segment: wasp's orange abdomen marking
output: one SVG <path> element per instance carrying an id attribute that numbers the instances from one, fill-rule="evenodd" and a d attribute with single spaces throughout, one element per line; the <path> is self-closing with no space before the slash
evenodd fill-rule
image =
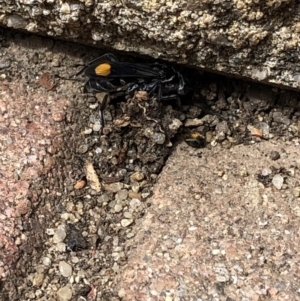
<path id="1" fill-rule="evenodd" d="M 110 75 L 111 71 L 111 65 L 107 63 L 105 63 L 98 65 L 95 69 L 95 71 L 96 75 L 101 76 L 106 76 Z"/>

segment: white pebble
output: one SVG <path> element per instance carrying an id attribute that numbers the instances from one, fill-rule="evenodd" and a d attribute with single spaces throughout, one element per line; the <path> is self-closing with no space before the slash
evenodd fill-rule
<path id="1" fill-rule="evenodd" d="M 51 264 L 51 259 L 48 257 L 44 257 L 42 260 L 43 265 L 48 266 L 52 265 Z"/>
<path id="2" fill-rule="evenodd" d="M 61 301 L 67 301 L 71 300 L 72 296 L 72 290 L 68 287 L 67 286 L 60 288 L 57 292 L 58 300 Z"/>
<path id="3" fill-rule="evenodd" d="M 61 227 L 59 227 L 54 234 L 53 238 L 53 242 L 56 243 L 62 242 L 65 238 L 66 237 L 66 233 L 64 229 Z"/>
<path id="4" fill-rule="evenodd" d="M 121 222 L 122 227 L 126 227 L 132 224 L 133 223 L 133 219 L 122 219 Z"/>
<path id="5" fill-rule="evenodd" d="M 59 253 L 60 252 L 66 252 L 66 244 L 62 242 L 59 242 L 58 244 L 57 242 L 56 249 Z"/>
<path id="6" fill-rule="evenodd" d="M 60 13 L 65 14 L 70 14 L 71 12 L 71 11 L 70 7 L 68 3 L 63 3 L 60 9 Z"/>
<path id="7" fill-rule="evenodd" d="M 282 188 L 284 180 L 282 176 L 280 174 L 276 174 L 273 178 L 272 181 L 273 185 L 279 190 Z"/>
<path id="8" fill-rule="evenodd" d="M 46 228 L 46 234 L 50 236 L 53 236 L 55 232 L 56 231 L 52 228 L 48 228 L 47 230 Z"/>
<path id="9" fill-rule="evenodd" d="M 70 277 L 72 273 L 72 266 L 66 262 L 64 261 L 60 261 L 59 264 L 59 270 L 62 276 L 66 277 Z"/>
<path id="10" fill-rule="evenodd" d="M 114 208 L 115 212 L 117 213 L 121 212 L 123 208 L 122 205 L 118 204 L 116 204 Z"/>

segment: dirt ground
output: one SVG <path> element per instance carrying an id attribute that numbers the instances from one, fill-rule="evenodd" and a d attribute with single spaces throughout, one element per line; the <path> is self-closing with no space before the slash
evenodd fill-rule
<path id="1" fill-rule="evenodd" d="M 191 90 L 181 101 L 162 102 L 153 97 L 137 94 L 110 101 L 103 112 L 105 124 L 101 121 L 99 100 L 82 94 L 82 89 L 86 79 L 83 75 L 76 80 L 61 79 L 77 73 L 79 64 L 86 63 L 106 52 L 65 42 L 31 36 L 0 29 L 0 159 L 0 300 L 165 300 L 244 300 L 300 300 L 299 243 L 300 196 L 299 147 L 299 93 L 293 92 L 177 67 L 187 79 Z M 202 148 L 194 148 L 187 144 L 186 139 L 200 137 Z M 141 58 L 115 53 L 120 60 L 142 62 Z"/>

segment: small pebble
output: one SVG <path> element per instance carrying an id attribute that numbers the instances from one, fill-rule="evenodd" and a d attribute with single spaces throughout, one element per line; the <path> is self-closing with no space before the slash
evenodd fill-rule
<path id="1" fill-rule="evenodd" d="M 215 255 L 219 255 L 220 254 L 220 250 L 218 249 L 214 249 L 213 251 L 212 249 L 212 254 Z"/>
<path id="2" fill-rule="evenodd" d="M 129 239 L 135 236 L 135 234 L 131 232 L 129 233 L 125 236 Z"/>
<path id="3" fill-rule="evenodd" d="M 263 122 L 260 123 L 260 128 L 262 132 L 263 138 L 265 139 L 269 139 L 270 137 L 270 127 L 267 123 Z"/>
<path id="4" fill-rule="evenodd" d="M 83 133 L 86 135 L 88 135 L 92 133 L 92 129 L 85 129 Z"/>
<path id="5" fill-rule="evenodd" d="M 138 181 L 140 181 L 144 179 L 144 174 L 141 172 L 136 172 L 130 176 L 130 178 L 131 182 Z"/>
<path id="6" fill-rule="evenodd" d="M 272 182 L 276 189 L 277 188 L 279 191 L 282 188 L 284 180 L 282 176 L 279 174 L 277 174 L 273 177 Z"/>
<path id="7" fill-rule="evenodd" d="M 103 194 L 98 198 L 97 202 L 100 203 L 107 203 L 109 200 L 109 196 L 105 193 Z"/>
<path id="8" fill-rule="evenodd" d="M 57 293 L 58 301 L 67 301 L 71 300 L 72 296 L 72 292 L 71 288 L 70 288 L 66 286 L 61 288 L 57 291 Z"/>
<path id="9" fill-rule="evenodd" d="M 118 295 L 121 299 L 122 298 L 126 296 L 126 292 L 125 289 L 122 288 L 122 289 L 118 291 Z"/>
<path id="10" fill-rule="evenodd" d="M 69 14 L 71 13 L 70 6 L 68 3 L 63 3 L 60 8 L 60 13 L 63 14 Z"/>
<path id="11" fill-rule="evenodd" d="M 0 69 L 4 69 L 9 67 L 11 64 L 10 60 L 6 59 L 2 59 L 1 61 L 0 59 Z"/>
<path id="12" fill-rule="evenodd" d="M 90 108 L 94 110 L 95 109 L 100 105 L 97 103 L 92 103 L 94 104 L 90 104 L 89 107 Z"/>
<path id="13" fill-rule="evenodd" d="M 124 189 L 121 189 L 123 190 L 118 191 L 116 197 L 117 200 L 122 201 L 127 199 L 128 195 L 128 191 Z"/>
<path id="14" fill-rule="evenodd" d="M 71 258 L 72 263 L 73 263 L 75 264 L 79 262 L 79 258 L 75 256 Z"/>
<path id="15" fill-rule="evenodd" d="M 298 186 L 293 189 L 293 193 L 295 197 L 299 197 L 300 195 L 300 187 Z"/>
<path id="16" fill-rule="evenodd" d="M 60 261 L 59 264 L 59 270 L 61 275 L 65 277 L 70 277 L 72 274 L 72 266 L 66 262 L 64 261 Z"/>
<path id="17" fill-rule="evenodd" d="M 169 124 L 169 129 L 172 131 L 176 131 L 182 126 L 182 122 L 178 119 L 175 118 L 171 121 L 173 122 Z"/>
<path id="18" fill-rule="evenodd" d="M 59 242 L 58 244 L 57 242 L 56 249 L 59 253 L 60 252 L 66 252 L 66 244 L 62 242 Z"/>
<path id="19" fill-rule="evenodd" d="M 51 259 L 48 257 L 44 257 L 42 260 L 43 265 L 46 266 L 50 266 L 51 264 Z"/>
<path id="20" fill-rule="evenodd" d="M 44 274 L 42 273 L 39 273 L 35 274 L 35 275 L 33 279 L 33 282 L 32 282 L 34 286 L 41 286 L 43 284 L 44 278 Z"/>
<path id="21" fill-rule="evenodd" d="M 86 276 L 86 272 L 83 270 L 79 270 L 77 273 L 78 277 L 81 279 L 85 278 Z"/>
<path id="22" fill-rule="evenodd" d="M 103 149 L 99 147 L 97 147 L 95 151 L 97 155 L 98 154 L 101 154 L 103 151 Z"/>
<path id="23" fill-rule="evenodd" d="M 123 209 L 122 205 L 118 204 L 116 204 L 114 208 L 114 211 L 117 213 L 121 212 Z"/>
<path id="24" fill-rule="evenodd" d="M 109 184 L 105 186 L 107 191 L 110 191 L 115 193 L 122 189 L 123 189 L 124 185 L 123 183 L 119 182 L 115 183 Z"/>
<path id="25" fill-rule="evenodd" d="M 124 212 L 124 216 L 125 218 L 130 220 L 131 218 L 132 220 L 132 214 L 129 212 Z"/>
<path id="26" fill-rule="evenodd" d="M 203 123 L 204 123 L 202 119 L 195 118 L 193 119 L 187 119 L 184 126 L 187 127 L 197 127 L 203 125 Z"/>
<path id="27" fill-rule="evenodd" d="M 145 136 L 150 139 L 153 135 L 154 133 L 153 129 L 151 128 L 145 128 L 144 133 Z"/>
<path id="28" fill-rule="evenodd" d="M 20 16 L 15 14 L 16 15 L 12 14 L 13 15 L 9 15 L 7 19 L 7 26 L 10 27 L 17 29 L 25 29 L 25 28 L 28 24 L 28 22 Z"/>
<path id="29" fill-rule="evenodd" d="M 29 292 L 28 295 L 29 299 L 35 299 L 35 295 L 34 292 Z"/>
<path id="30" fill-rule="evenodd" d="M 61 214 L 61 219 L 66 220 L 68 220 L 69 219 L 71 214 L 67 212 L 65 212 Z"/>
<path id="31" fill-rule="evenodd" d="M 46 228 L 46 234 L 50 236 L 53 236 L 55 232 L 56 231 L 52 228 L 48 228 L 47 230 Z"/>
<path id="32" fill-rule="evenodd" d="M 153 138 L 154 142 L 157 144 L 163 144 L 165 142 L 166 138 L 165 134 L 161 133 L 154 133 Z"/>
<path id="33" fill-rule="evenodd" d="M 97 132 L 100 131 L 101 127 L 101 125 L 100 121 L 96 121 L 94 125 L 93 126 L 93 131 Z"/>
<path id="34" fill-rule="evenodd" d="M 269 168 L 263 168 L 262 173 L 261 171 L 261 175 L 265 177 L 271 174 L 272 174 L 272 170 Z"/>
<path id="35" fill-rule="evenodd" d="M 86 153 L 88 150 L 88 145 L 80 145 L 78 149 L 78 152 L 82 154 Z"/>
<path id="36" fill-rule="evenodd" d="M 119 270 L 119 265 L 115 262 L 112 268 L 112 269 L 116 274 Z"/>
<path id="37" fill-rule="evenodd" d="M 131 200 L 130 199 L 129 205 L 130 207 L 133 211 L 137 209 L 141 204 L 141 203 L 140 199 L 134 198 Z"/>
<path id="38" fill-rule="evenodd" d="M 141 200 L 141 196 L 140 193 L 135 192 L 133 191 L 129 191 L 128 194 L 129 198 L 134 199 L 136 199 Z"/>
<path id="39" fill-rule="evenodd" d="M 139 189 L 140 191 L 140 186 L 138 182 L 133 182 L 131 185 L 132 191 L 136 193 L 138 193 Z"/>
<path id="40" fill-rule="evenodd" d="M 270 159 L 274 161 L 278 160 L 280 157 L 280 156 L 279 152 L 275 151 L 271 151 L 270 155 Z"/>
<path id="41" fill-rule="evenodd" d="M 218 282 L 225 282 L 229 281 L 230 277 L 230 275 L 228 271 L 224 265 L 225 264 L 218 264 L 218 265 L 214 267 L 215 275 L 217 283 Z"/>
<path id="42" fill-rule="evenodd" d="M 65 230 L 60 227 L 59 227 L 54 234 L 53 238 L 53 242 L 56 243 L 62 242 L 65 238 L 66 237 L 66 233 Z"/>
<path id="43" fill-rule="evenodd" d="M 74 186 L 74 189 L 78 190 L 84 188 L 86 185 L 86 181 L 84 180 L 79 180 L 79 182 L 78 180 Z"/>
<path id="44" fill-rule="evenodd" d="M 122 227 L 126 227 L 132 224 L 133 223 L 133 219 L 122 219 L 121 222 Z"/>

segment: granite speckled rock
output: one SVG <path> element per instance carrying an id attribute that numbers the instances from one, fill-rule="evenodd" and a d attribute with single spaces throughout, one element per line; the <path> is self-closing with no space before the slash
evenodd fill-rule
<path id="1" fill-rule="evenodd" d="M 87 0 L 81 0 L 76 2 L 56 0 L 37 1 L 31 0 L 14 1 L 10 0 L 0 0 L 0 25 L 21 29 L 45 35 L 96 45 L 97 47 L 106 46 L 116 49 L 129 51 L 190 65 L 212 71 L 219 72 L 298 89 L 300 88 L 300 72 L 298 52 L 298 47 L 300 39 L 300 7 L 297 0 L 251 0 L 247 1 L 237 0 L 203 0 L 199 1 L 179 0 L 111 0 L 107 1 Z"/>

